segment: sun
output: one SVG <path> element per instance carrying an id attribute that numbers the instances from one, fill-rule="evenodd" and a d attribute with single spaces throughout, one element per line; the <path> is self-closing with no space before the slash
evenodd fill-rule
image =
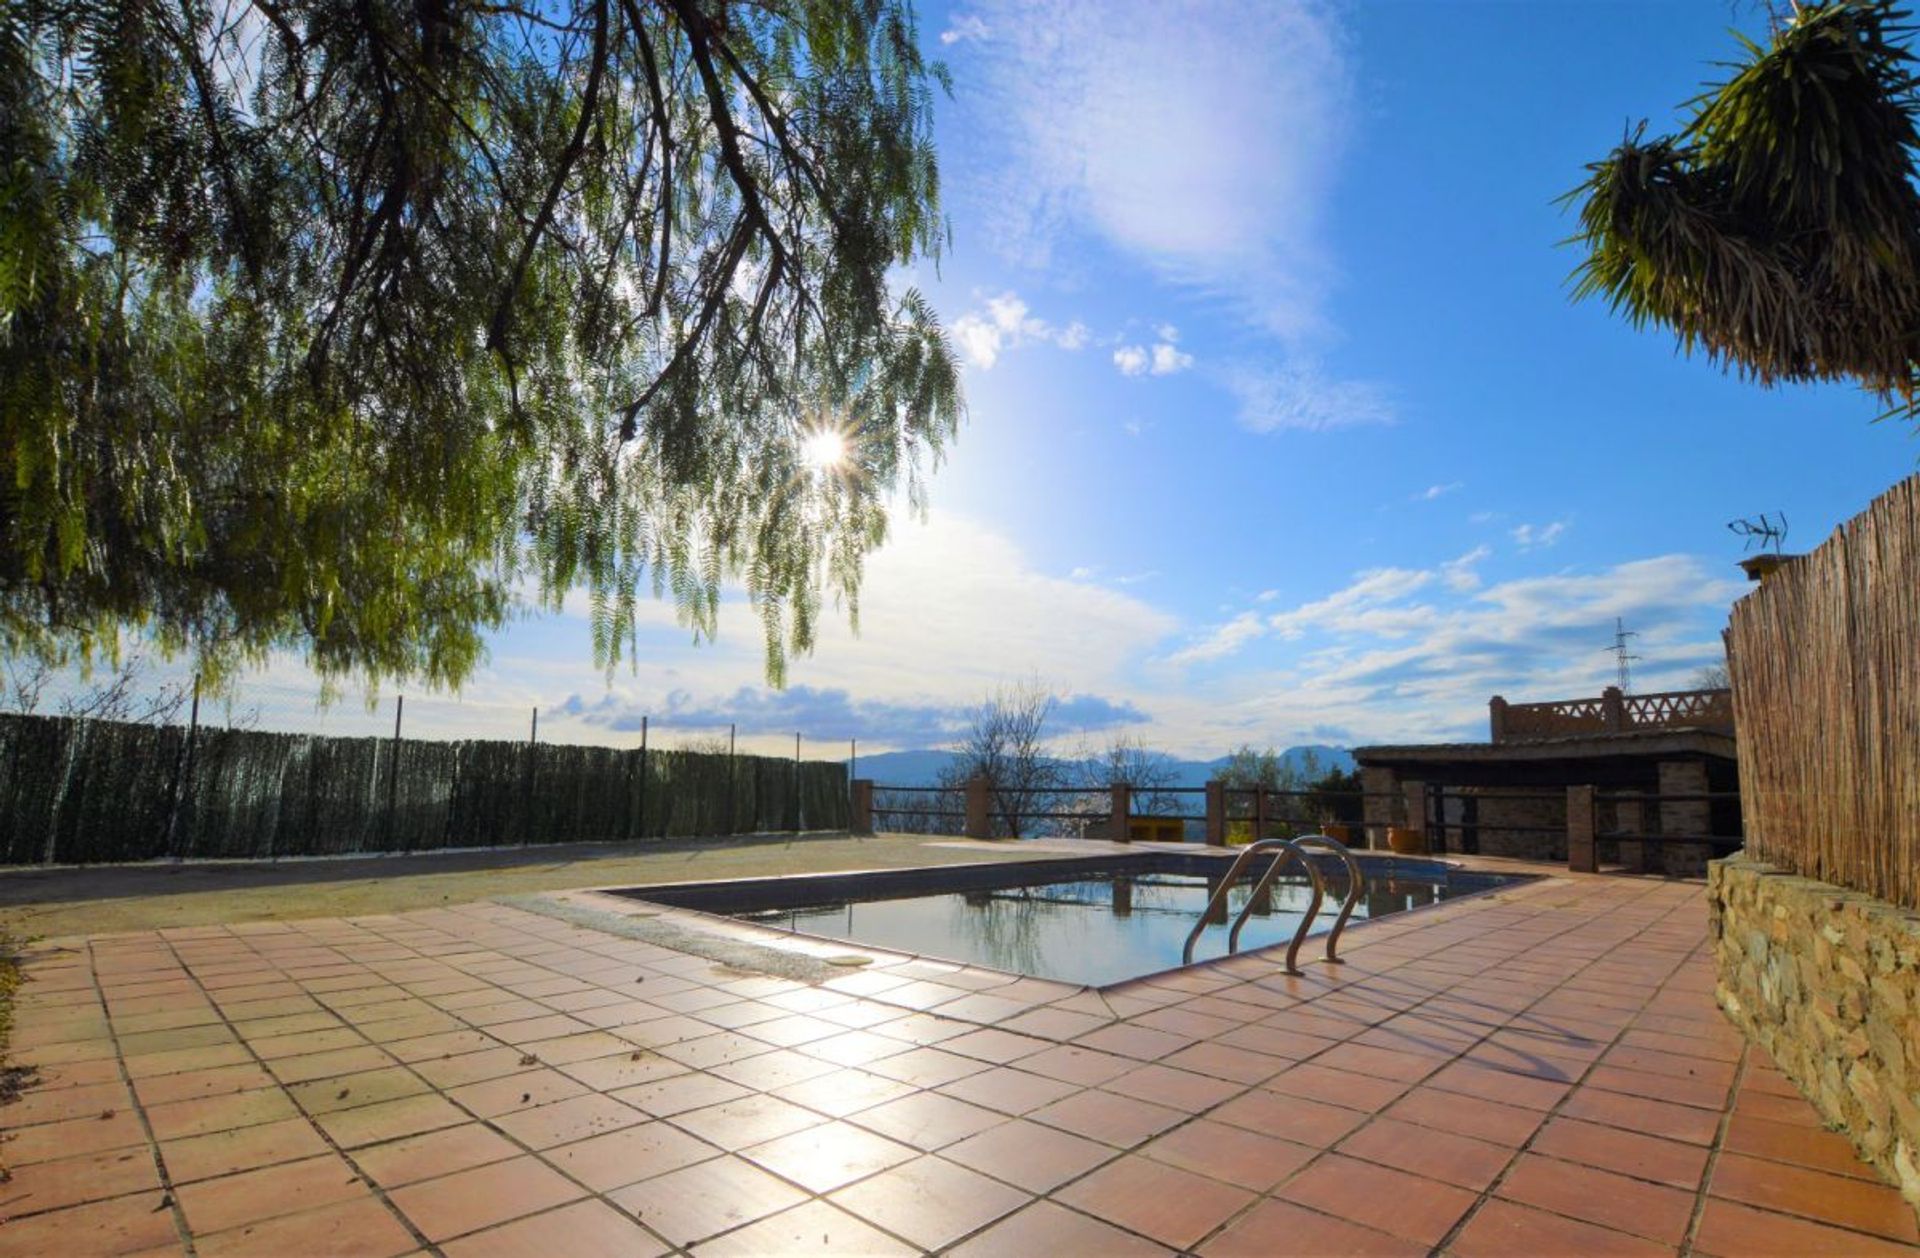
<path id="1" fill-rule="evenodd" d="M 837 469 L 844 464 L 847 454 L 847 444 L 843 434 L 834 428 L 829 427 L 817 430 L 807 435 L 802 441 L 802 456 L 807 466 L 816 471 L 823 472 Z"/>

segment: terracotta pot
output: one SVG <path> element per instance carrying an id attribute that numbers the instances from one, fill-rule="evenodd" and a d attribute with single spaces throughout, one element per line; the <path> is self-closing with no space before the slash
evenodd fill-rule
<path id="1" fill-rule="evenodd" d="M 1388 845 L 1395 854 L 1404 855 L 1425 855 L 1427 850 L 1424 831 L 1391 825 L 1388 829 Z"/>

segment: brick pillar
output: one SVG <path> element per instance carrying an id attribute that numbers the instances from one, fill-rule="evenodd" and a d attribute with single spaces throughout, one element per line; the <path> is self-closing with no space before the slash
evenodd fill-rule
<path id="1" fill-rule="evenodd" d="M 873 813 L 874 783 L 871 779 L 855 779 L 852 784 L 850 830 L 856 835 L 870 835 L 874 833 Z"/>
<path id="2" fill-rule="evenodd" d="M 1489 700 L 1489 719 L 1490 741 L 1497 744 L 1506 740 L 1506 728 L 1507 701 L 1501 696 L 1496 695 Z"/>
<path id="3" fill-rule="evenodd" d="M 1626 727 L 1623 692 L 1617 686 L 1609 686 L 1604 689 L 1601 696 L 1602 704 L 1603 728 L 1610 733 L 1623 731 Z"/>
<path id="4" fill-rule="evenodd" d="M 1598 870 L 1595 829 L 1594 788 L 1588 784 L 1567 787 L 1567 818 L 1568 866 L 1570 871 L 1592 873 Z"/>
<path id="5" fill-rule="evenodd" d="M 1130 842 L 1130 823 L 1131 809 L 1130 786 L 1124 783 L 1115 783 L 1110 786 L 1110 812 L 1108 826 L 1108 836 L 1113 842 Z"/>
<path id="6" fill-rule="evenodd" d="M 1205 784 L 1204 791 L 1205 807 L 1204 840 L 1207 845 L 1223 847 L 1226 843 L 1226 808 L 1224 783 L 1218 780 L 1210 780 Z"/>
<path id="7" fill-rule="evenodd" d="M 1385 849 L 1387 845 L 1386 827 L 1396 824 L 1396 808 L 1403 802 L 1398 794 L 1397 775 L 1393 769 L 1377 766 L 1364 766 L 1359 770 L 1362 790 L 1363 825 L 1360 846 L 1375 849 Z"/>
<path id="8" fill-rule="evenodd" d="M 1264 787 L 1256 787 L 1252 823 L 1251 840 L 1257 842 L 1268 837 L 1269 816 L 1268 805 L 1268 790 Z"/>
<path id="9" fill-rule="evenodd" d="M 991 813 L 991 793 L 988 778 L 976 776 L 967 780 L 965 787 L 965 836 L 974 839 L 988 839 L 992 838 Z"/>
<path id="10" fill-rule="evenodd" d="M 1659 832 L 1663 835 L 1707 835 L 1711 827 L 1710 803 L 1704 799 L 1669 802 L 1663 798 L 1658 808 Z M 1657 764 L 1660 795 L 1700 796 L 1708 792 L 1709 786 L 1706 763 L 1699 761 L 1670 761 Z M 1712 852 L 1710 844 L 1670 843 L 1660 844 L 1661 871 L 1671 875 L 1696 876 L 1704 873 Z"/>

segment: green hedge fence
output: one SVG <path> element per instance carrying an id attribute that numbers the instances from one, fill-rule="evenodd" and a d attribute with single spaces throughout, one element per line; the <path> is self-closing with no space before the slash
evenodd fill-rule
<path id="1" fill-rule="evenodd" d="M 840 830 L 849 825 L 846 765 L 764 757 L 485 740 L 444 742 L 319 736 L 0 714 L 0 864 L 82 863 L 170 858 L 254 858 L 720 835 L 769 831 Z"/>

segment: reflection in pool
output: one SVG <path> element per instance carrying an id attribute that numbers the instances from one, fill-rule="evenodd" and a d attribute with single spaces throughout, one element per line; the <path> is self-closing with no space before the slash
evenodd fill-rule
<path id="1" fill-rule="evenodd" d="M 1139 872 L 1099 872 L 1006 886 L 872 898 L 846 893 L 825 902 L 750 911 L 703 905 L 757 924 L 1029 975 L 1098 986 L 1179 966 L 1185 939 L 1210 897 L 1209 881 L 1203 874 L 1144 869 Z M 1479 891 L 1508 880 L 1492 875 L 1466 873 L 1437 866 L 1374 871 L 1355 911 L 1354 919 L 1375 918 Z M 1240 937 L 1241 952 L 1287 942 L 1297 927 L 1312 894 L 1303 875 L 1275 881 L 1267 904 L 1256 907 Z M 1228 924 L 1246 903 L 1253 887 L 1250 877 L 1231 890 L 1225 919 L 1208 925 L 1193 955 L 1198 961 L 1225 953 Z M 1335 865 L 1326 871 L 1326 901 L 1315 923 L 1316 934 L 1330 928 L 1346 891 L 1346 875 Z"/>

